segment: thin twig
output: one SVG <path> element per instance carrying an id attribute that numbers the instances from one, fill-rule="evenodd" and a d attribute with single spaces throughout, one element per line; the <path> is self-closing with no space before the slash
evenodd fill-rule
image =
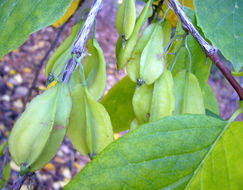
<path id="1" fill-rule="evenodd" d="M 94 2 L 89 13 L 85 22 L 78 36 L 76 41 L 74 43 L 71 53 L 77 55 L 77 57 L 80 57 L 82 54 L 84 50 L 84 47 L 86 43 L 88 36 L 89 33 L 96 17 L 99 10 L 101 9 L 102 5 L 102 0 L 94 0 Z M 68 65 L 65 74 L 64 72 L 63 81 L 67 84 L 72 73 L 75 70 L 77 62 L 73 59 L 75 58 L 71 58 Z"/>
<path id="2" fill-rule="evenodd" d="M 30 99 L 32 94 L 33 89 L 35 89 L 37 80 L 40 73 L 42 67 L 49 55 L 51 51 L 55 48 L 60 37 L 64 29 L 68 22 L 65 22 L 60 28 L 55 39 L 48 50 L 43 58 L 37 66 L 37 70 L 36 70 L 34 79 L 30 88 L 29 89 L 26 100 L 25 101 L 25 106 L 26 105 L 27 102 L 31 100 Z M 25 107 L 24 105 L 24 109 Z"/>
<path id="3" fill-rule="evenodd" d="M 243 100 L 243 89 L 240 85 L 235 79 L 232 75 L 229 69 L 225 66 L 223 62 L 220 58 L 217 53 L 218 50 L 214 46 L 209 44 L 201 35 L 194 26 L 185 13 L 180 5 L 177 0 L 168 0 L 169 2 L 169 6 L 172 8 L 179 18 L 182 24 L 183 28 L 186 32 L 190 32 L 194 38 L 198 41 L 200 45 L 206 54 L 216 65 L 221 71 L 225 77 L 229 82 L 235 90 L 239 96 L 240 99 Z"/>
<path id="4" fill-rule="evenodd" d="M 27 178 L 32 176 L 33 175 L 35 174 L 33 173 L 26 173 L 26 174 L 18 179 L 14 184 L 12 188 L 12 190 L 20 190 L 23 184 Z"/>

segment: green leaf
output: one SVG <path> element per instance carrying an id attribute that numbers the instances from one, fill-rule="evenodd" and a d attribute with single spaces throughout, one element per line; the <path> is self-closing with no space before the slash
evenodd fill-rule
<path id="1" fill-rule="evenodd" d="M 2 177 L 0 179 L 0 188 L 4 188 L 7 184 L 8 181 L 10 177 L 11 171 L 10 163 L 7 163 L 4 168 L 3 170 Z"/>
<path id="2" fill-rule="evenodd" d="M 205 108 L 214 113 L 217 115 L 221 114 L 219 112 L 219 106 L 216 98 L 212 89 L 209 84 L 206 84 L 206 85 L 203 91 L 202 90 L 204 100 Z"/>
<path id="3" fill-rule="evenodd" d="M 17 48 L 24 43 L 30 34 L 39 30 L 53 23 L 57 20 L 62 16 L 63 16 L 72 1 L 73 0 L 40 0 L 36 1 L 30 0 L 1 0 L 0 3 L 0 41 L 1 39 L 0 48 L 0 58 L 12 50 Z"/>
<path id="4" fill-rule="evenodd" d="M 192 64 L 190 69 L 189 54 L 185 46 L 185 37 L 181 39 L 174 42 L 175 43 L 170 50 L 171 53 L 176 53 L 175 55 L 171 54 L 167 54 L 167 61 L 169 66 L 172 66 L 172 70 L 173 76 L 180 71 L 184 69 L 187 69 L 191 71 L 198 79 L 201 89 L 205 89 L 204 88 L 207 83 L 211 68 L 212 63 L 210 59 L 209 58 L 206 62 L 206 56 L 204 52 L 199 44 L 194 38 L 190 33 L 187 40 L 187 44 L 191 55 L 191 62 Z M 197 22 L 194 11 L 191 9 L 185 7 L 186 14 L 190 19 L 196 28 L 200 31 L 200 28 L 197 27 Z M 178 23 L 176 35 L 180 35 L 184 34 L 184 31 L 182 30 L 181 23 Z"/>
<path id="5" fill-rule="evenodd" d="M 114 132 L 120 132 L 126 130 L 130 128 L 130 124 L 131 122 L 135 117 L 133 110 L 132 103 L 133 94 L 134 94 L 136 87 L 136 83 L 135 83 L 130 80 L 128 76 L 126 76 L 112 87 L 107 94 L 101 101 L 101 105 L 102 103 L 110 116 Z"/>
<path id="6" fill-rule="evenodd" d="M 198 24 L 202 29 L 205 33 L 206 37 L 218 48 L 227 59 L 231 61 L 236 71 L 239 71 L 242 66 L 243 68 L 243 56 L 242 52 L 243 46 L 243 24 L 242 26 L 243 20 L 242 21 L 243 13 L 243 1 L 235 0 L 195 0 L 194 2 L 196 9 L 197 14 Z"/>
<path id="7" fill-rule="evenodd" d="M 211 156 L 211 152 L 219 157 L 223 155 L 219 151 L 217 142 L 221 142 L 220 137 L 228 125 L 225 121 L 219 120 L 209 116 L 201 115 L 184 115 L 182 116 L 171 116 L 155 122 L 149 123 L 134 130 L 111 144 L 93 160 L 65 187 L 66 190 L 85 189 L 179 189 L 183 189 L 188 185 L 190 180 L 194 185 L 200 167 L 206 167 L 208 164 L 207 158 Z M 227 149 L 228 159 L 234 158 L 230 164 L 219 162 L 215 168 L 214 176 L 218 175 L 217 179 L 221 182 L 219 178 L 220 175 L 224 176 L 227 172 L 225 169 L 221 171 L 221 167 L 226 168 L 229 164 L 234 171 L 242 171 L 242 165 L 243 163 L 241 146 L 243 143 L 243 128 L 238 125 L 238 127 L 230 127 L 223 137 L 227 146 L 233 145 L 232 149 Z M 243 173 L 231 173 L 232 182 L 240 188 L 242 184 Z M 212 183 L 213 178 L 208 182 Z M 231 138 L 235 142 L 230 142 Z M 204 172 L 209 172 L 205 168 Z M 237 184 L 237 179 L 240 182 Z"/>
<path id="8" fill-rule="evenodd" d="M 4 151 L 7 144 L 7 139 L 5 142 L 0 145 L 0 158 L 4 153 Z"/>

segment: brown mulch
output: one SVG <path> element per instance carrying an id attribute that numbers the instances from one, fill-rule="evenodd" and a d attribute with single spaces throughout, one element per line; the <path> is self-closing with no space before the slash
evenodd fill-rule
<path id="1" fill-rule="evenodd" d="M 53 41 L 59 30 L 50 26 L 31 35 L 27 41 L 19 48 L 13 51 L 0 59 L 0 143 L 2 143 L 5 139 L 19 115 L 24 109 L 24 102 L 30 88 L 38 65 Z M 26 183 L 33 186 L 37 185 L 35 189 L 61 189 L 69 181 L 90 161 L 89 158 L 81 155 L 73 148 L 68 138 L 66 137 L 60 149 L 54 159 L 41 170 L 37 172 L 31 181 Z M 118 5 L 112 0 L 106 0 L 102 10 L 98 15 L 97 30 L 96 36 L 98 41 L 103 49 L 107 64 L 107 87 L 106 92 L 119 80 L 124 77 L 126 71 L 117 72 L 116 67 L 115 47 L 118 36 L 115 24 L 115 17 Z M 226 80 L 222 79 L 222 75 L 216 70 L 212 74 L 210 78 L 209 83 L 212 87 L 216 95 L 219 102 L 221 116 L 225 119 L 229 118 L 237 107 L 238 103 L 238 96 Z M 46 82 L 46 78 L 44 74 L 44 68 L 42 68 L 35 89 L 33 90 L 32 97 L 42 92 L 45 88 Z M 65 28 L 58 42 L 59 45 L 66 38 L 74 22 L 72 19 Z M 18 167 L 11 161 L 12 173 L 8 188 L 18 177 Z M 243 120 L 242 116 L 239 120 Z"/>

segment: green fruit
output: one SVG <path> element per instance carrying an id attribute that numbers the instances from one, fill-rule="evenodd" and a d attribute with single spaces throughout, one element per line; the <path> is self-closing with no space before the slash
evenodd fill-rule
<path id="1" fill-rule="evenodd" d="M 88 91 L 88 89 L 80 84 L 75 86 L 72 92 L 72 96 L 73 106 L 71 114 L 68 128 L 67 133 L 74 147 L 83 155 L 91 155 L 89 156 L 95 155 L 102 151 L 105 147 L 113 141 L 113 133 L 110 118 L 107 112 L 103 106 L 99 103 L 95 101 Z"/>
<path id="2" fill-rule="evenodd" d="M 138 18 L 137 18 L 134 29 L 129 39 L 127 40 L 124 48 L 118 44 L 117 47 L 121 47 L 120 48 L 119 52 L 117 49 L 117 66 L 118 70 L 120 70 L 126 65 L 130 58 L 133 50 L 136 44 L 139 34 L 140 30 L 147 20 L 152 14 L 152 0 L 149 0 L 146 4 Z M 118 43 L 120 43 L 119 40 Z"/>
<path id="3" fill-rule="evenodd" d="M 89 40 L 87 44 L 88 50 L 89 55 L 87 55 L 83 63 L 83 65 L 87 86 L 88 90 L 95 100 L 99 100 L 102 96 L 104 92 L 106 85 L 106 64 L 102 48 L 99 45 L 96 39 L 94 38 L 93 38 Z M 76 84 L 81 84 L 82 80 L 81 73 L 78 67 L 77 67 L 70 79 L 69 83 L 71 90 L 73 89 Z"/>
<path id="4" fill-rule="evenodd" d="M 18 166 L 22 166 L 22 171 L 26 172 L 27 171 L 26 167 L 31 172 L 35 171 L 41 168 L 52 159 L 58 150 L 62 142 L 66 132 L 66 127 L 69 121 L 69 117 L 71 110 L 72 104 L 68 86 L 64 83 L 57 83 L 53 88 L 48 89 L 42 94 L 34 98 L 18 120 L 17 121 L 14 126 L 9 137 L 8 144 L 9 142 L 9 150 L 14 161 Z"/>
<path id="5" fill-rule="evenodd" d="M 126 68 L 128 75 L 132 81 L 137 82 L 140 76 L 140 58 L 143 51 L 143 50 L 148 42 L 154 29 L 156 26 L 156 24 L 151 24 L 145 29 L 142 35 L 137 42 L 135 47 L 133 51 L 130 59 Z"/>
<path id="6" fill-rule="evenodd" d="M 174 87 L 175 105 L 175 109 L 174 114 L 184 114 L 188 113 L 193 114 L 205 114 L 205 109 L 202 92 L 197 79 L 195 75 L 185 70 L 183 70 L 176 74 L 174 78 Z"/>
<path id="7" fill-rule="evenodd" d="M 136 118 L 133 120 L 132 121 L 130 125 L 130 130 L 133 130 L 139 127 L 139 124 Z"/>
<path id="8" fill-rule="evenodd" d="M 163 118 L 164 117 L 172 115 L 173 112 L 175 107 L 175 99 L 173 93 L 173 80 L 171 72 L 169 70 L 165 69 L 162 75 L 157 79 L 153 85 L 148 85 L 144 84 L 134 92 L 133 103 L 134 112 L 136 117 L 131 124 L 131 127 L 136 128 L 137 126 L 150 121 L 155 121 Z"/>
<path id="9" fill-rule="evenodd" d="M 173 112 L 175 107 L 175 98 L 173 92 L 173 78 L 171 73 L 170 70 L 165 69 L 162 75 L 156 80 L 154 84 L 153 93 L 150 110 L 151 115 L 150 117 L 150 121 L 155 121 L 163 118 L 164 117 L 172 115 Z"/>
<path id="10" fill-rule="evenodd" d="M 75 70 L 72 74 L 68 82 L 69 87 L 71 92 L 72 92 L 75 86 L 79 84 L 81 84 L 82 80 L 81 75 L 81 73 L 78 66 L 75 68 Z"/>
<path id="11" fill-rule="evenodd" d="M 163 32 L 164 32 L 163 41 L 163 47 L 165 48 L 169 42 L 171 38 L 172 32 L 172 27 L 170 22 L 166 20 L 164 20 L 162 24 Z"/>
<path id="12" fill-rule="evenodd" d="M 134 94 L 133 101 L 133 106 L 135 115 L 137 120 L 139 124 L 142 124 L 148 122 L 150 117 L 150 108 L 153 92 L 153 85 L 148 85 L 144 84 L 137 89 L 136 90 Z"/>
<path id="13" fill-rule="evenodd" d="M 149 85 L 153 83 L 154 83 L 155 80 L 159 78 L 163 71 L 165 63 L 164 64 L 163 51 L 163 30 L 161 24 L 157 23 L 155 23 L 155 27 L 152 31 L 150 38 L 143 50 L 140 59 L 140 77 L 145 83 Z"/>
<path id="14" fill-rule="evenodd" d="M 135 0 L 124 0 L 124 1 L 120 6 L 118 10 L 116 20 L 116 25 L 119 33 L 122 37 L 124 34 L 125 40 L 128 40 L 132 33 L 135 25 L 136 17 L 136 11 Z"/>
<path id="15" fill-rule="evenodd" d="M 84 61 L 83 64 L 85 75 L 86 80 L 89 93 L 92 95 L 95 100 L 97 100 L 101 98 L 104 92 L 106 85 L 106 64 L 104 54 L 102 49 L 99 45 L 96 39 L 93 38 L 88 41 L 87 46 L 89 51 L 87 52 L 92 55 L 91 56 L 87 56 Z"/>
<path id="16" fill-rule="evenodd" d="M 123 44 L 122 40 L 122 36 L 119 36 L 118 40 L 117 40 L 115 52 L 116 53 L 116 57 L 118 57 L 120 49 L 121 47 L 122 49 L 122 42 Z"/>
<path id="17" fill-rule="evenodd" d="M 163 69 L 164 65 L 162 56 L 163 52 L 163 47 L 165 47 L 169 41 L 171 36 L 171 24 L 165 20 L 162 24 L 163 30 L 164 32 L 161 31 L 161 28 L 160 24 L 156 23 L 154 23 L 150 25 L 146 28 L 141 36 L 137 42 L 135 47 L 130 58 L 126 68 L 128 75 L 132 81 L 136 82 L 139 79 L 146 82 L 147 84 L 151 84 L 163 71 Z M 153 34 L 156 35 L 154 33 L 157 26 L 160 30 L 158 32 L 157 30 L 157 35 L 155 39 L 153 39 Z M 154 43 L 158 46 L 156 50 L 152 48 L 157 46 L 150 46 Z M 158 54 L 160 58 L 161 56 L 161 60 L 157 60 Z M 164 44 L 162 46 L 161 44 L 162 40 Z M 154 60 L 151 59 L 152 56 L 154 56 Z M 145 47 L 148 49 L 144 51 Z M 144 57 L 142 59 L 142 52 Z M 151 60 L 151 63 L 148 62 Z M 161 35 L 163 35 L 162 39 Z M 152 47 L 151 49 L 148 48 Z"/>

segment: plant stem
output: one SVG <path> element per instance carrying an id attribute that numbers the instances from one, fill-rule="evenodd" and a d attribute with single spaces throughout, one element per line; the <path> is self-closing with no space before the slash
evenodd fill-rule
<path id="1" fill-rule="evenodd" d="M 93 35 L 93 39 L 96 39 L 96 32 L 97 24 L 97 20 L 95 18 L 94 24 Z"/>
<path id="2" fill-rule="evenodd" d="M 90 10 L 86 20 L 78 36 L 76 41 L 75 41 L 71 52 L 72 54 L 76 54 L 78 59 L 82 54 L 88 37 L 88 35 L 89 33 L 96 17 L 99 10 L 101 9 L 102 5 L 102 0 L 94 0 L 94 2 Z M 76 66 L 77 63 L 76 63 L 75 59 L 71 59 L 65 73 L 64 74 L 63 78 L 63 82 L 68 83 L 70 77 L 73 71 L 75 70 Z"/>
<path id="3" fill-rule="evenodd" d="M 239 110 L 238 108 L 230 118 L 228 121 L 229 124 L 231 124 L 239 115 L 243 113 L 243 108 L 239 108 Z"/>
<path id="4" fill-rule="evenodd" d="M 192 58 L 190 50 L 188 47 L 188 42 L 187 44 L 188 40 L 188 36 L 190 35 L 186 35 L 185 40 L 185 47 L 187 50 L 189 58 L 189 72 L 191 72 L 192 62 Z"/>
<path id="5" fill-rule="evenodd" d="M 235 79 L 232 75 L 229 69 L 225 66 L 223 62 L 220 58 L 217 53 L 217 48 L 216 48 L 212 45 L 209 44 L 201 35 L 186 15 L 184 11 L 180 5 L 177 0 L 168 0 L 169 4 L 169 5 L 177 15 L 179 18 L 182 24 L 183 28 L 188 34 L 189 31 L 192 35 L 198 42 L 204 51 L 207 56 L 213 61 L 220 70 L 225 77 L 235 90 L 239 96 L 240 100 L 243 100 L 243 89 L 240 85 Z"/>

